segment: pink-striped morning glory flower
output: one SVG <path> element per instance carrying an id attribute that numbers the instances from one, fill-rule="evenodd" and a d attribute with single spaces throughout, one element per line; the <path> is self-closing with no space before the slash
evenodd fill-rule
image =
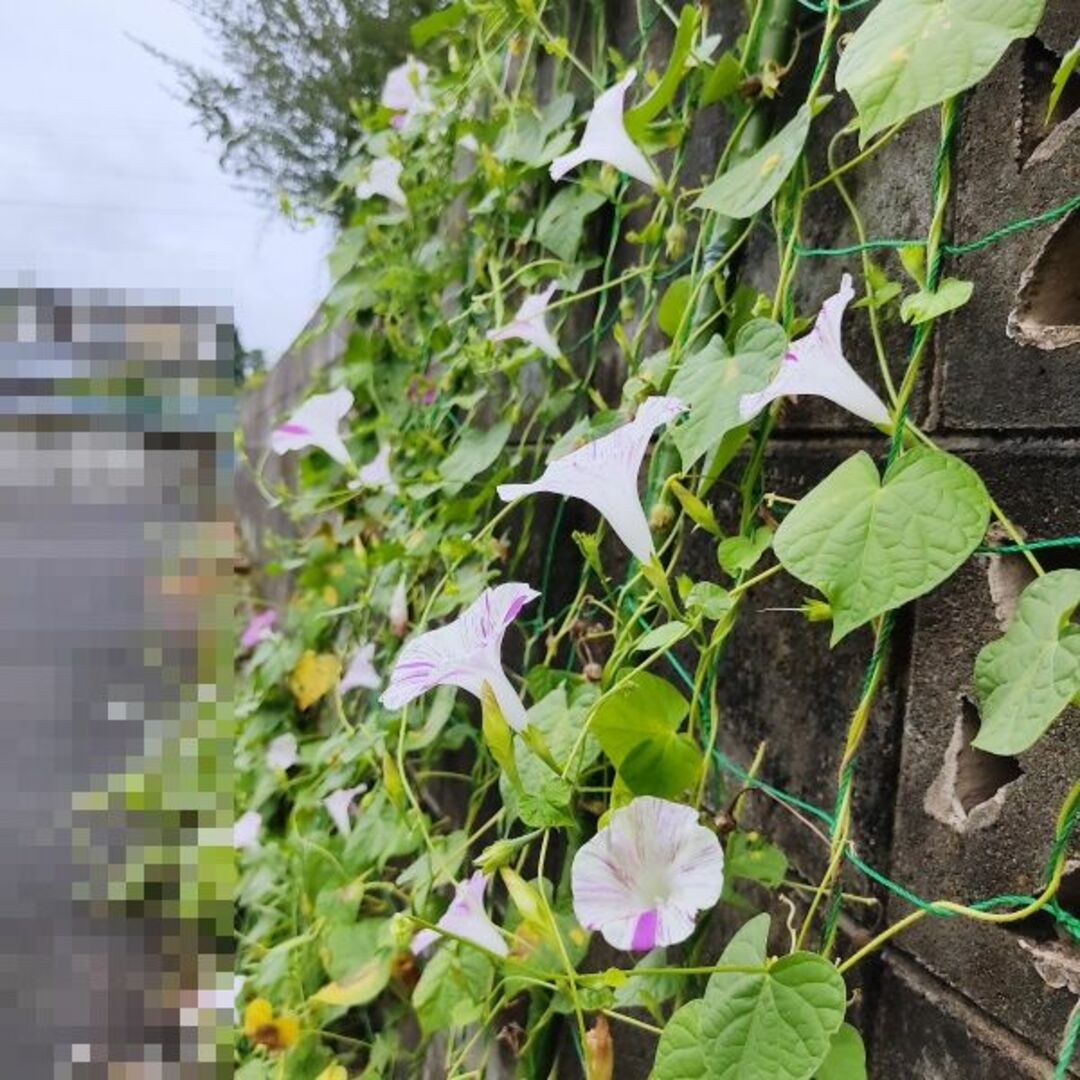
<path id="1" fill-rule="evenodd" d="M 241 636 L 240 643 L 242 648 L 246 650 L 252 648 L 259 643 L 270 638 L 272 634 L 272 629 L 277 620 L 277 612 L 271 609 L 256 614 L 250 619 Z"/>
<path id="2" fill-rule="evenodd" d="M 487 333 L 488 340 L 497 341 L 512 339 L 523 339 L 538 348 L 548 356 L 554 359 L 560 357 L 560 350 L 557 342 L 546 325 L 546 312 L 552 296 L 559 286 L 553 282 L 543 292 L 526 297 L 514 317 L 506 324 Z"/>
<path id="3" fill-rule="evenodd" d="M 608 825 L 578 850 L 570 870 L 574 911 L 579 922 L 589 930 L 598 930 L 612 946 L 625 950 L 643 951 L 684 941 L 693 930 L 698 913 L 717 904 L 723 887 L 723 851 L 715 833 L 699 824 L 697 812 L 691 807 L 649 796 L 641 796 L 611 814 Z"/>
<path id="4" fill-rule="evenodd" d="M 811 332 L 791 344 L 773 381 L 760 392 L 743 395 L 738 408 L 743 420 L 751 419 L 778 397 L 804 394 L 824 397 L 875 425 L 890 425 L 888 409 L 877 395 L 854 370 L 843 355 L 841 339 L 842 318 L 847 305 L 854 296 L 851 276 L 844 273 L 839 291 L 824 302 Z"/>
<path id="5" fill-rule="evenodd" d="M 606 519 L 616 534 L 639 561 L 649 563 L 652 552 L 652 538 L 637 488 L 637 476 L 653 431 L 682 413 L 687 407 L 677 398 L 656 396 L 646 399 L 639 407 L 634 420 L 566 455 L 550 462 L 539 479 L 531 484 L 505 484 L 498 487 L 498 495 L 506 502 L 538 491 L 579 498 L 589 503 Z"/>
<path id="6" fill-rule="evenodd" d="M 428 69 L 426 65 L 410 57 L 407 61 L 391 70 L 386 77 L 380 99 L 382 105 L 398 114 L 391 121 L 394 127 L 402 130 L 412 118 L 430 110 L 431 106 L 430 92 L 427 83 Z"/>
<path id="7" fill-rule="evenodd" d="M 649 186 L 658 187 L 659 179 L 653 166 L 627 133 L 623 118 L 625 93 L 636 77 L 636 71 L 631 68 L 620 81 L 599 95 L 587 120 L 582 138 L 577 148 L 556 158 L 549 167 L 552 180 L 559 180 L 569 171 L 586 161 L 597 161 L 609 164 Z"/>
<path id="8" fill-rule="evenodd" d="M 352 466 L 351 458 L 338 430 L 339 424 L 352 407 L 354 395 L 346 388 L 340 388 L 330 393 L 315 395 L 307 399 L 288 420 L 273 431 L 271 437 L 271 448 L 275 453 L 280 454 L 313 446 L 321 448 L 332 458 L 343 465 Z"/>
<path id="9" fill-rule="evenodd" d="M 266 756 L 267 765 L 274 770 L 286 771 L 296 763 L 298 756 L 298 746 L 296 738 L 292 733 L 285 733 L 275 738 L 269 745 Z"/>
<path id="10" fill-rule="evenodd" d="M 526 604 L 540 594 L 524 583 L 513 582 L 486 589 L 458 618 L 446 625 L 420 635 L 402 648 L 381 701 L 388 709 L 397 709 L 429 690 L 441 685 L 452 685 L 479 697 L 484 683 L 489 683 L 506 721 L 518 731 L 525 727 L 525 708 L 502 668 L 501 647 L 506 629 Z"/>
<path id="11" fill-rule="evenodd" d="M 351 828 L 350 810 L 353 802 L 358 796 L 367 790 L 367 785 L 361 784 L 355 787 L 339 789 L 323 799 L 323 804 L 338 830 L 345 836 L 349 835 Z"/>
<path id="12" fill-rule="evenodd" d="M 374 643 L 363 643 L 356 651 L 339 683 L 338 690 L 339 694 L 343 694 L 353 689 L 360 688 L 376 690 L 380 688 L 382 680 L 375 668 L 373 662 L 375 647 Z"/>
<path id="13" fill-rule="evenodd" d="M 374 159 L 369 166 L 367 176 L 356 185 L 355 194 L 358 201 L 364 201 L 377 196 L 381 196 L 403 207 L 407 207 L 407 198 L 399 183 L 403 166 L 400 160 L 387 156 Z"/>
<path id="14" fill-rule="evenodd" d="M 454 898 L 446 911 L 436 924 L 439 929 L 465 939 L 501 956 L 506 956 L 509 950 L 502 936 L 487 915 L 483 905 L 488 878 L 482 871 L 476 871 L 469 879 L 456 885 Z M 424 929 L 415 934 L 410 947 L 413 953 L 418 954 L 425 950 L 441 936 L 436 930 Z"/>

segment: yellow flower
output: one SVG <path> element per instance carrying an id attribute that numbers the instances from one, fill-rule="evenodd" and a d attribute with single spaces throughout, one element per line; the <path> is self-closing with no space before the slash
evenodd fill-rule
<path id="1" fill-rule="evenodd" d="M 256 998 L 245 1007 L 243 1032 L 253 1042 L 264 1046 L 272 1052 L 286 1050 L 298 1040 L 300 1030 L 297 1018 L 290 1014 L 282 1014 L 276 1017 L 272 1006 L 266 999 Z"/>

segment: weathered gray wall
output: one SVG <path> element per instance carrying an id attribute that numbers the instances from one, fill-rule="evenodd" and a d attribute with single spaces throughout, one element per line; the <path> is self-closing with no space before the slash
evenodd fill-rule
<path id="1" fill-rule="evenodd" d="M 944 586 L 900 615 L 883 687 L 859 764 L 855 840 L 864 857 L 923 897 L 970 901 L 1000 892 L 1038 893 L 1057 808 L 1080 769 L 1080 714 L 1071 708 L 1033 749 L 1003 766 L 969 748 L 979 722 L 973 708 L 972 663 L 980 646 L 1001 633 L 1012 586 L 1026 579 L 1021 557 L 976 557 Z M 1080 532 L 1080 344 L 1046 352 L 1005 333 L 1022 279 L 1029 282 L 1022 315 L 1027 337 L 1075 341 L 1080 337 L 1079 232 L 1075 215 L 1061 226 L 1030 229 L 974 254 L 948 260 L 944 272 L 976 281 L 974 300 L 938 326 L 916 400 L 915 417 L 938 441 L 979 468 L 998 502 L 1033 538 Z M 1011 928 L 929 918 L 900 938 L 863 971 L 856 1017 L 871 1050 L 873 1077 L 920 1080 L 1007 1080 L 1049 1077 L 1068 1013 L 1080 995 L 1080 955 L 1041 917 Z M 832 805 L 839 751 L 872 644 L 867 630 L 829 650 L 826 631 L 780 609 L 798 607 L 807 591 L 790 579 L 777 578 L 755 593 L 754 611 L 741 622 L 720 672 L 723 750 L 746 763 L 761 740 L 769 740 L 763 775 L 775 784 L 822 805 Z M 1014 45 L 991 76 L 966 99 L 955 151 L 950 231 L 959 242 L 1061 203 L 1080 189 L 1080 111 L 1048 134 L 1041 128 L 1049 76 L 1080 30 L 1076 0 L 1051 0 L 1037 39 Z M 921 236 L 929 226 L 931 180 L 939 133 L 934 112 L 922 116 L 848 181 L 873 236 Z M 854 435 L 848 417 L 828 404 L 807 398 L 788 408 L 768 456 L 767 488 L 799 496 L 856 449 L 881 452 L 880 440 Z M 285 358 L 241 408 L 251 459 L 257 460 L 271 425 L 341 346 L 333 340 Z M 749 814 L 786 848 L 799 875 L 816 881 L 824 867 L 824 846 L 805 827 L 775 806 L 754 797 Z M 855 239 L 836 194 L 823 190 L 808 205 L 804 240 L 817 245 L 843 245 Z M 684 178 L 690 184 L 711 173 L 726 125 L 716 106 L 698 118 Z M 855 258 L 806 261 L 800 271 L 802 308 L 811 311 L 836 288 L 841 271 L 860 269 Z M 619 1080 L 646 1076 L 653 1054 L 648 1036 L 618 1027 Z M 905 902 L 879 894 L 883 906 L 846 927 L 844 949 L 911 910 Z M 254 550 L 268 522 L 257 491 L 242 477 L 236 499 Z M 865 320 L 852 319 L 847 345 L 851 361 L 877 382 Z M 776 265 L 769 237 L 762 232 L 750 249 L 747 267 L 770 290 Z M 633 0 L 609 0 L 610 26 L 636 32 Z M 1054 955 L 1072 967 L 1072 987 L 1055 987 L 1043 961 Z M 1066 879 L 1061 903 L 1080 915 L 1079 863 Z M 909 331 L 893 325 L 884 338 L 900 371 Z M 600 383 L 615 401 L 622 359 L 610 352 Z M 738 36 L 738 4 L 713 14 L 727 42 Z M 715 573 L 711 545 L 699 542 L 689 555 L 702 575 Z M 1080 553 L 1064 548 L 1044 560 L 1051 567 L 1080 564 Z M 802 59 L 816 51 L 815 21 L 805 16 Z M 669 48 L 660 19 L 651 51 L 660 67 Z M 810 147 L 813 173 L 823 175 L 825 137 Z M 563 529 L 579 528 L 589 515 L 568 507 Z M 780 113 L 802 100 L 794 84 Z M 872 892 L 866 881 L 850 876 L 852 888 Z"/>

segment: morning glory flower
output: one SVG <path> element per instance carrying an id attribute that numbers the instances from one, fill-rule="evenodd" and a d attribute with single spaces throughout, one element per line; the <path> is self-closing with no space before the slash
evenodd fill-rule
<path id="1" fill-rule="evenodd" d="M 484 899 L 488 878 L 482 871 L 476 871 L 471 878 L 456 885 L 454 898 L 446 911 L 436 924 L 440 929 L 470 941 L 500 956 L 506 956 L 509 950 L 499 931 L 488 917 L 484 908 Z M 426 929 L 418 932 L 412 940 L 411 949 L 414 954 L 421 953 L 440 937 L 438 931 Z"/>
<path id="2" fill-rule="evenodd" d="M 627 90 L 636 77 L 636 71 L 631 68 L 618 83 L 603 92 L 596 100 L 587 121 L 582 138 L 577 148 L 556 158 L 549 167 L 552 180 L 559 180 L 570 170 L 587 161 L 597 161 L 610 164 L 619 170 L 654 188 L 658 186 L 659 178 L 648 159 L 632 140 L 626 130 L 623 119 L 624 99 Z"/>
<path id="3" fill-rule="evenodd" d="M 349 482 L 348 487 L 352 490 L 357 490 L 364 487 L 382 489 L 391 494 L 396 494 L 399 489 L 393 478 L 389 465 L 391 450 L 389 444 L 382 443 L 374 459 L 359 469 L 356 480 Z"/>
<path id="4" fill-rule="evenodd" d="M 697 914 L 717 904 L 723 887 L 723 853 L 717 835 L 698 823 L 698 813 L 691 807 L 645 795 L 612 812 L 608 825 L 577 851 L 570 873 L 575 916 L 586 929 L 598 930 L 613 947 L 625 950 L 643 951 L 684 941 L 693 931 Z"/>
<path id="5" fill-rule="evenodd" d="M 387 74 L 381 95 L 380 101 L 383 106 L 397 113 L 391 122 L 398 129 L 404 128 L 412 118 L 430 110 L 431 106 L 430 92 L 427 83 L 428 69 L 425 64 L 410 57 L 406 62 L 394 68 Z"/>
<path id="6" fill-rule="evenodd" d="M 358 200 L 363 201 L 376 196 L 381 196 L 403 207 L 407 207 L 407 198 L 399 183 L 399 179 L 403 168 L 402 163 L 394 157 L 378 157 L 371 162 L 366 179 L 361 180 L 356 186 L 355 193 Z"/>
<path id="7" fill-rule="evenodd" d="M 347 449 L 338 432 L 338 425 L 353 405 L 353 395 L 347 388 L 340 388 L 330 393 L 315 395 L 307 399 L 297 410 L 287 422 L 274 429 L 271 436 L 271 449 L 280 455 L 292 450 L 298 450 L 311 446 L 319 447 L 340 464 L 351 466 L 352 462 Z"/>
<path id="8" fill-rule="evenodd" d="M 403 646 L 390 678 L 389 685 L 380 700 L 387 709 L 397 709 L 429 690 L 441 685 L 453 685 L 480 698 L 483 683 L 489 684 L 507 722 L 518 731 L 525 727 L 525 708 L 501 666 L 501 646 L 506 629 L 525 605 L 540 594 L 524 583 L 513 582 L 486 589 L 458 618 L 446 625 L 420 635 Z"/>
<path id="9" fill-rule="evenodd" d="M 405 577 L 402 577 L 396 586 L 388 608 L 388 616 L 391 632 L 399 638 L 404 636 L 408 629 L 409 619 L 408 602 Z"/>
<path id="10" fill-rule="evenodd" d="M 841 340 L 841 329 L 843 314 L 854 293 L 851 276 L 844 273 L 839 291 L 824 302 L 811 331 L 790 345 L 777 374 L 769 385 L 760 392 L 743 395 L 738 409 L 743 420 L 750 420 L 771 402 L 782 396 L 809 394 L 824 397 L 875 425 L 889 425 L 891 421 L 886 407 L 877 395 L 853 369 L 843 355 Z"/>
<path id="11" fill-rule="evenodd" d="M 246 650 L 252 648 L 259 643 L 270 638 L 272 634 L 272 629 L 277 619 L 277 612 L 271 609 L 256 614 L 250 619 L 241 636 L 240 643 L 241 647 Z"/>
<path id="12" fill-rule="evenodd" d="M 296 763 L 298 755 L 298 747 L 296 737 L 291 733 L 286 733 L 275 738 L 269 745 L 266 756 L 267 765 L 272 769 L 286 771 Z"/>
<path id="13" fill-rule="evenodd" d="M 351 830 L 350 808 L 356 797 L 367 790 L 367 785 L 361 784 L 351 788 L 339 789 L 323 799 L 323 804 L 339 831 L 344 835 L 348 836 Z"/>
<path id="14" fill-rule="evenodd" d="M 353 657 L 338 686 L 338 693 L 343 694 L 355 688 L 379 689 L 381 685 L 381 679 L 373 664 L 375 645 L 371 643 L 365 643 L 359 647 Z"/>
<path id="15" fill-rule="evenodd" d="M 634 420 L 566 455 L 550 462 L 539 479 L 531 484 L 503 484 L 497 490 L 501 499 L 509 501 L 528 494 L 544 492 L 583 499 L 599 511 L 632 554 L 643 563 L 649 563 L 652 552 L 652 538 L 637 488 L 637 476 L 653 431 L 686 410 L 686 406 L 678 398 L 654 396 L 645 400 L 639 407 Z"/>
<path id="16" fill-rule="evenodd" d="M 488 331 L 487 340 L 500 341 L 511 339 L 522 339 L 537 347 L 548 356 L 556 360 L 561 354 L 558 344 L 546 325 L 545 315 L 552 296 L 559 286 L 553 282 L 543 292 L 531 295 L 526 298 L 510 322 L 494 330 Z"/>
<path id="17" fill-rule="evenodd" d="M 249 810 L 234 822 L 233 833 L 233 847 L 238 850 L 250 850 L 258 846 L 258 839 L 262 826 L 262 819 L 257 810 Z"/>

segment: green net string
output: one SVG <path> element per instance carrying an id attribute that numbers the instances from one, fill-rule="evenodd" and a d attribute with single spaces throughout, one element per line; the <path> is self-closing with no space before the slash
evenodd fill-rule
<path id="1" fill-rule="evenodd" d="M 1040 214 L 1014 220 L 974 240 L 960 244 L 943 243 L 940 250 L 946 255 L 961 255 L 973 252 L 991 245 L 1015 233 L 1053 221 L 1066 215 L 1080 206 L 1080 192 L 1062 203 Z M 893 239 L 877 239 L 858 244 L 836 247 L 807 247 L 796 245 L 798 255 L 807 257 L 826 256 L 844 256 L 868 251 L 925 246 L 925 240 Z"/>

